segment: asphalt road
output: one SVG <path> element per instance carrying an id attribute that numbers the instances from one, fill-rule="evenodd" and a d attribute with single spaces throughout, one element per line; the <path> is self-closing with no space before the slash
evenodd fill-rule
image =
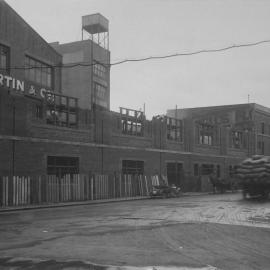
<path id="1" fill-rule="evenodd" d="M 270 269 L 270 201 L 264 202 L 253 200 L 243 201 L 240 194 L 226 194 L 222 195 L 187 196 L 170 199 L 159 199 L 119 202 L 107 204 L 89 205 L 0 213 L 0 269 L 106 269 L 100 265 L 108 265 L 111 270 L 115 269 L 119 266 L 125 269 L 129 266 L 135 266 L 129 269 L 243 269 Z"/>

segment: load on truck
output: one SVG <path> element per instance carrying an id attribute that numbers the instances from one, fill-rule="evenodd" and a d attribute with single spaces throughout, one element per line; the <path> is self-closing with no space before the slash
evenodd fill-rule
<path id="1" fill-rule="evenodd" d="M 236 169 L 236 174 L 240 181 L 240 185 L 242 186 L 243 193 L 243 197 L 246 199 L 247 195 L 252 196 L 260 196 L 266 199 L 269 195 L 270 191 L 270 156 L 255 155 L 250 158 L 245 159 Z"/>

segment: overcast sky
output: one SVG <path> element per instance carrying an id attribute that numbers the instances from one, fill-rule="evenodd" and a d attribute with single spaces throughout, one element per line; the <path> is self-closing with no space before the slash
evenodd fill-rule
<path id="1" fill-rule="evenodd" d="M 5 0 L 48 42 L 58 41 L 62 43 L 80 40 L 81 36 L 81 16 L 98 12 L 109 19 L 111 62 L 128 58 L 137 58 L 164 55 L 174 53 L 190 52 L 203 49 L 222 48 L 230 45 L 247 43 L 270 39 L 270 0 L 217 1 L 139 0 Z M 250 94 L 250 102 L 254 102 L 270 107 L 270 43 L 254 47 L 235 49 L 220 53 L 213 53 L 134 63 L 128 63 L 112 67 L 111 72 L 111 109 L 118 111 L 120 106 L 139 110 L 146 103 L 146 115 L 149 120 L 153 115 L 166 113 L 166 109 L 181 108 L 229 104 L 246 103 Z"/>

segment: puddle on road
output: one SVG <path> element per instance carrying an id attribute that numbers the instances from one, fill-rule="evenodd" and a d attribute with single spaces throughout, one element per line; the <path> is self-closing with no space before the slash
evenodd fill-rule
<path id="1" fill-rule="evenodd" d="M 142 267 L 130 266 L 114 266 L 93 264 L 88 262 L 76 261 L 72 261 L 60 262 L 53 260 L 36 260 L 20 258 L 12 258 L 8 257 L 6 258 L 0 258 L 0 269 L 34 269 L 45 270 L 49 269 L 70 270 L 90 270 L 88 269 L 95 270 L 218 270 L 218 268 L 211 266 L 199 267 L 191 267 L 169 266 L 146 266 Z"/>

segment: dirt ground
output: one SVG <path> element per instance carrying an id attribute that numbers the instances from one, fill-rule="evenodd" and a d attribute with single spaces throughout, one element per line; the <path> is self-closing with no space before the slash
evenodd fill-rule
<path id="1" fill-rule="evenodd" d="M 187 196 L 179 198 L 130 201 L 106 204 L 77 206 L 61 208 L 32 210 L 4 213 L 0 213 L 0 269 L 109 269 L 120 269 L 126 269 L 129 265 L 140 269 L 168 269 L 270 269 L 270 201 L 264 202 L 253 200 L 243 201 L 240 194 L 223 194 L 225 195 Z"/>

